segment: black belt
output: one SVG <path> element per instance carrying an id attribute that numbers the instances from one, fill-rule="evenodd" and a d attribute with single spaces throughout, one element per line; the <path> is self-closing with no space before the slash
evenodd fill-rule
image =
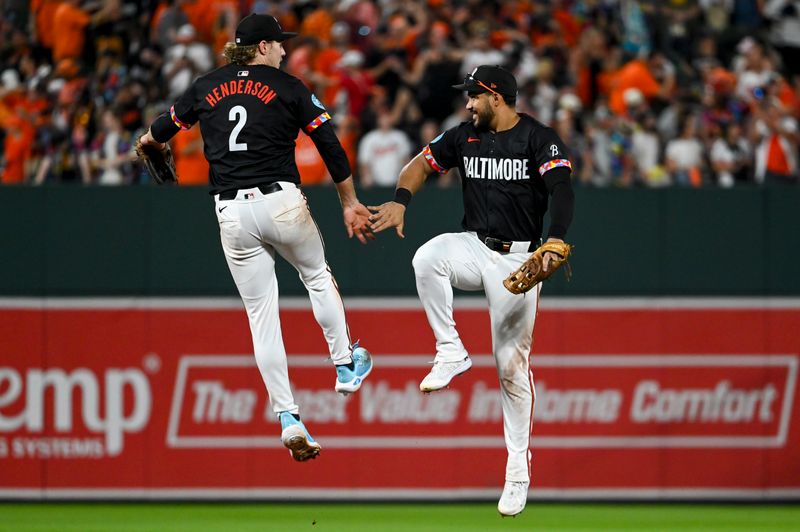
<path id="1" fill-rule="evenodd" d="M 282 189 L 281 185 L 277 182 L 273 182 L 266 184 L 259 185 L 256 187 L 247 187 L 250 188 L 257 188 L 265 195 L 281 191 Z M 221 200 L 232 200 L 236 198 L 239 189 L 233 189 L 231 190 L 227 190 L 220 193 L 219 198 Z"/>
<path id="2" fill-rule="evenodd" d="M 504 241 L 500 239 L 484 235 L 479 233 L 477 236 L 483 244 L 493 251 L 504 252 L 510 252 L 511 248 L 514 243 L 513 241 Z M 531 252 L 538 248 L 540 243 L 537 239 L 536 241 L 531 241 L 528 247 L 527 251 Z"/>

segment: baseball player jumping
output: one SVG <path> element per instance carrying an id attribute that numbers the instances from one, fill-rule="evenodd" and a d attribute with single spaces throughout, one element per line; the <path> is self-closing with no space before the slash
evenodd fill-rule
<path id="1" fill-rule="evenodd" d="M 335 389 L 343 394 L 356 392 L 373 367 L 369 351 L 351 343 L 343 303 L 325 257 L 322 238 L 299 186 L 300 180 L 294 157 L 295 141 L 300 128 L 310 135 L 325 162 L 337 188 L 348 233 L 364 243 L 373 236 L 368 229 L 369 211 L 356 198 L 348 160 L 331 124 L 329 114 L 319 100 L 298 79 L 278 69 L 285 52 L 281 43 L 295 34 L 284 32 L 275 18 L 267 15 L 249 15 L 241 20 L 236 31 L 235 43 L 227 43 L 224 53 L 230 63 L 197 79 L 168 112 L 156 119 L 141 140 L 142 144 L 163 145 L 179 131 L 199 122 L 210 167 L 210 176 L 223 251 L 248 315 L 257 364 L 282 427 L 281 440 L 298 462 L 317 457 L 321 445 L 314 441 L 301 421 L 289 384 L 286 353 L 281 334 L 275 264 L 276 253 L 294 265 L 309 293 L 314 315 L 324 333 L 337 374 Z"/>
<path id="2" fill-rule="evenodd" d="M 535 392 L 529 359 L 541 284 L 525 294 L 513 295 L 503 285 L 503 279 L 519 267 L 540 244 L 544 215 L 550 202 L 549 241 L 563 241 L 573 216 L 574 196 L 570 180 L 571 166 L 564 145 L 554 131 L 529 116 L 515 112 L 517 85 L 512 74 L 499 66 L 479 66 L 456 88 L 468 92 L 467 108 L 473 118 L 439 135 L 401 170 L 394 200 L 372 208 L 371 227 L 375 233 L 394 227 L 403 238 L 404 215 L 409 202 L 429 174 L 458 167 L 462 177 L 464 205 L 463 232 L 439 235 L 420 247 L 413 259 L 418 293 L 436 339 L 436 355 L 432 369 L 419 386 L 424 393 L 446 388 L 454 377 L 468 370 L 473 365 L 456 329 L 453 314 L 453 286 L 463 290 L 484 290 L 488 301 L 495 359 L 501 390 L 505 440 L 508 453 L 504 489 L 497 508 L 503 516 L 514 516 L 525 508 L 530 478 L 530 440 Z M 546 271 L 556 256 L 547 252 L 542 262 Z"/>

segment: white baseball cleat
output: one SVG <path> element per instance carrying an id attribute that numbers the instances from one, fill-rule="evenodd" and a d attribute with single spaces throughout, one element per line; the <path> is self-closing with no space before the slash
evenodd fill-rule
<path id="1" fill-rule="evenodd" d="M 305 461 L 310 459 L 314 459 L 319 455 L 321 448 L 320 444 L 313 439 L 302 422 L 287 411 L 279 413 L 279 419 L 282 427 L 281 440 L 285 447 L 289 450 L 292 457 L 298 461 Z"/>
<path id="2" fill-rule="evenodd" d="M 433 367 L 427 376 L 420 382 L 420 391 L 427 393 L 439 390 L 448 386 L 453 378 L 469 370 L 472 366 L 472 362 L 469 357 L 465 357 L 462 361 L 450 362 L 434 361 Z"/>
<path id="3" fill-rule="evenodd" d="M 506 481 L 504 487 L 503 492 L 498 504 L 498 511 L 503 517 L 510 516 L 515 516 L 523 511 L 526 505 L 529 481 Z"/>

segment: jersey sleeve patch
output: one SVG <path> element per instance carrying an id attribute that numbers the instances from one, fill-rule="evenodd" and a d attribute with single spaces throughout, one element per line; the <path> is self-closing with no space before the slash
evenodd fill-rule
<path id="1" fill-rule="evenodd" d="M 568 168 L 572 171 L 572 166 L 569 160 L 565 159 L 555 159 L 557 160 L 552 160 L 545 163 L 540 166 L 538 171 L 541 177 L 548 171 L 554 168 L 560 167 L 564 167 Z"/>
<path id="2" fill-rule="evenodd" d="M 432 153 L 429 144 L 423 149 L 422 153 L 424 157 L 433 169 L 440 173 L 444 173 L 448 171 L 437 163 Z"/>
<path id="3" fill-rule="evenodd" d="M 180 120 L 177 116 L 175 112 L 174 105 L 170 109 L 170 117 L 174 124 L 182 130 L 188 130 L 192 126 Z"/>
<path id="4" fill-rule="evenodd" d="M 308 134 L 312 133 L 315 130 L 320 126 L 331 119 L 329 112 L 324 112 L 317 117 L 313 120 L 306 126 L 305 125 L 304 131 Z"/>
<path id="5" fill-rule="evenodd" d="M 321 101 L 317 98 L 315 94 L 311 94 L 311 100 L 314 105 L 319 108 L 323 110 L 325 110 L 325 108 Z"/>

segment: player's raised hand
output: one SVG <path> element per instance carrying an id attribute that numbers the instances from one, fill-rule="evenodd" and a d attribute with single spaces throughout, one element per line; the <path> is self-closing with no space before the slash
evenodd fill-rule
<path id="1" fill-rule="evenodd" d="M 403 230 L 404 224 L 404 215 L 407 208 L 403 205 L 394 201 L 390 201 L 378 206 L 369 206 L 368 208 L 372 213 L 370 219 L 371 225 L 370 227 L 373 232 L 377 233 L 395 226 L 397 234 L 400 238 L 404 238 Z"/>
<path id="2" fill-rule="evenodd" d="M 362 244 L 367 244 L 368 240 L 374 240 L 375 237 L 370 228 L 370 212 L 364 205 L 359 202 L 354 203 L 343 207 L 344 222 L 346 227 L 349 239 L 355 235 Z"/>

